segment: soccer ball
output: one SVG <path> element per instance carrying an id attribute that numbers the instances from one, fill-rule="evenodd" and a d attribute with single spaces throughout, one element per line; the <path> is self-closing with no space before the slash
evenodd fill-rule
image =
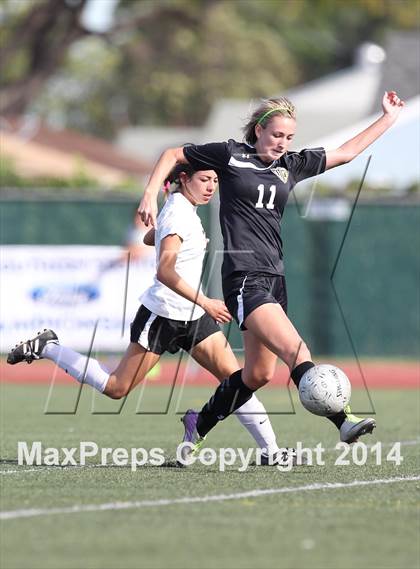
<path id="1" fill-rule="evenodd" d="M 299 394 L 300 400 L 304 407 L 310 412 L 320 416 L 329 416 L 341 412 L 348 403 L 351 395 L 351 385 L 349 380 L 342 370 L 330 364 L 315 365 L 303 374 L 299 384 Z"/>

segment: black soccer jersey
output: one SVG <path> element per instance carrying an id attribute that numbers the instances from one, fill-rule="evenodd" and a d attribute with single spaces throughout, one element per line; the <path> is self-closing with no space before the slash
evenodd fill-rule
<path id="1" fill-rule="evenodd" d="M 257 271 L 263 273 L 280 275 L 284 273 L 282 243 L 280 232 L 280 224 L 285 206 L 290 192 L 299 181 L 324 172 L 326 161 L 324 148 L 307 149 L 297 152 L 288 152 L 279 159 L 269 164 L 262 161 L 258 155 L 255 148 L 247 144 L 229 140 L 228 142 L 186 146 L 184 150 L 185 158 L 197 170 L 214 169 L 219 177 L 220 207 L 220 220 L 224 243 L 224 258 L 222 270 L 223 280 L 235 271 Z"/>

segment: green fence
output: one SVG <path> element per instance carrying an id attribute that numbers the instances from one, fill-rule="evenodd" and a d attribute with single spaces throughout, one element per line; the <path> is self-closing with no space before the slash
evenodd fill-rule
<path id="1" fill-rule="evenodd" d="M 123 244 L 126 232 L 134 216 L 136 203 L 126 201 L 57 201 L 53 200 L 21 201 L 10 201 L 0 202 L 1 240 L 2 244 L 78 244 L 115 245 Z"/>
<path id="2" fill-rule="evenodd" d="M 283 225 L 283 236 L 289 299 L 289 315 L 315 355 L 353 356 L 353 349 L 361 356 L 415 357 L 419 355 L 420 337 L 420 311 L 419 288 L 420 260 L 420 205 L 399 205 L 359 204 L 354 213 L 338 262 L 337 257 L 347 226 L 347 221 L 317 220 L 303 219 L 292 202 L 286 209 Z M 0 202 L 1 222 L 1 243 L 6 244 L 89 244 L 108 245 L 122 244 L 135 209 L 135 203 L 126 201 L 80 201 L 9 201 Z M 237 348 L 240 344 L 239 333 L 232 326 L 231 341 Z M 209 209 L 201 208 L 201 214 L 207 230 Z M 330 277 L 336 263 L 336 268 L 333 281 Z"/>
<path id="3" fill-rule="evenodd" d="M 286 269 L 288 275 L 290 316 L 314 353 L 320 354 L 350 355 L 354 351 L 363 356 L 415 356 L 419 354 L 420 340 L 420 314 L 419 291 L 420 257 L 420 206 L 413 207 L 393 205 L 359 205 L 355 210 L 350 224 L 346 221 L 318 221 L 301 219 L 293 205 L 289 207 L 284 225 Z M 339 258 L 338 256 L 345 232 L 346 236 Z M 334 277 L 330 278 L 335 265 Z"/>

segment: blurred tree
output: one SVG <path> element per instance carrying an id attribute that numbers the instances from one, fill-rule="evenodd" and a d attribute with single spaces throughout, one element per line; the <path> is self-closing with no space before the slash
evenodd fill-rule
<path id="1" fill-rule="evenodd" d="M 189 22 L 182 18 L 176 21 L 170 18 L 161 18 L 159 26 L 140 30 L 127 48 L 127 56 L 117 72 L 118 82 L 123 82 L 131 96 L 127 101 L 128 120 L 132 123 L 140 122 L 154 124 L 197 125 L 205 119 L 213 102 L 222 97 L 236 97 L 240 98 L 257 97 L 275 92 L 302 79 L 297 62 L 290 53 L 280 34 L 266 25 L 260 25 L 258 21 L 251 21 L 241 17 L 241 2 L 212 2 L 205 5 L 198 1 L 189 3 L 189 15 L 196 14 L 196 20 Z"/>
<path id="2" fill-rule="evenodd" d="M 60 124 L 111 138 L 120 126 L 133 124 L 192 125 L 200 124 L 206 117 L 212 104 L 221 97 L 251 98 L 272 94 L 351 63 L 355 47 L 363 41 L 381 41 L 386 30 L 392 27 L 417 28 L 419 21 L 418 0 L 349 0 L 341 2 L 328 0 L 119 0 L 111 27 L 102 33 L 86 27 L 82 16 L 89 0 L 0 0 L 0 20 L 3 26 L 1 41 L 1 94 L 0 111 L 7 115 L 33 110 Z"/>
<path id="3" fill-rule="evenodd" d="M 85 5 L 87 0 L 68 1 L 46 0 L 38 2 L 2 2 L 3 30 L 1 37 L 1 48 L 0 71 L 2 94 L 0 108 L 2 113 L 20 114 L 25 110 L 31 101 L 40 91 L 49 77 L 54 74 L 63 63 L 70 45 L 86 33 L 79 24 L 80 15 Z"/>
<path id="4" fill-rule="evenodd" d="M 0 0 L 0 15 L 3 26 L 0 48 L 0 65 L 1 89 L 0 112 L 6 114 L 20 114 L 25 110 L 45 86 L 46 82 L 64 66 L 68 65 L 68 56 L 70 48 L 80 39 L 93 35 L 99 35 L 112 44 L 116 42 L 115 49 L 120 48 L 118 38 L 123 34 L 136 29 L 140 26 L 156 25 L 161 18 L 176 18 L 181 15 L 187 23 L 190 19 L 186 7 L 181 0 L 179 4 L 161 0 L 140 0 L 128 3 L 121 0 L 123 18 L 108 32 L 101 33 L 89 30 L 81 22 L 81 16 L 89 0 Z M 205 5 L 213 0 L 200 0 Z M 90 60 L 90 66 L 94 67 L 95 62 Z M 137 11 L 138 7 L 147 9 Z"/>

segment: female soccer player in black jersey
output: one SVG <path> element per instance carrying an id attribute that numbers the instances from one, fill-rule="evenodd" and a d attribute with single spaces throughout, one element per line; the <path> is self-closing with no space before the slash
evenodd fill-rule
<path id="1" fill-rule="evenodd" d="M 144 238 L 147 244 L 156 246 L 156 274 L 152 285 L 142 294 L 140 307 L 131 325 L 130 343 L 124 355 L 113 371 L 108 370 L 96 359 L 74 351 L 66 345 L 60 344 L 56 334 L 51 328 L 40 332 L 33 338 L 17 345 L 10 351 L 7 361 L 12 365 L 46 358 L 54 362 L 80 383 L 86 383 L 110 398 L 119 399 L 126 397 L 144 378 L 166 352 L 174 354 L 183 349 L 198 363 L 221 381 L 239 369 L 239 364 L 230 346 L 216 322 L 229 322 L 231 317 L 223 301 L 210 298 L 203 294 L 201 287 L 201 276 L 207 243 L 207 239 L 197 212 L 197 206 L 207 204 L 215 193 L 218 181 L 214 170 L 196 171 L 188 164 L 181 164 L 172 171 L 167 181 L 168 198 L 160 213 L 156 231 L 150 230 Z M 272 426 L 263 404 L 254 395 L 235 411 L 240 422 L 249 432 L 261 449 L 261 464 L 268 464 L 270 457 L 280 454 L 280 459 L 285 460 L 284 454 L 280 452 Z"/>
<path id="2" fill-rule="evenodd" d="M 300 181 L 351 161 L 385 132 L 396 120 L 404 104 L 393 90 L 385 93 L 382 102 L 383 115 L 367 128 L 335 150 L 308 149 L 297 152 L 288 151 L 296 129 L 295 107 L 284 97 L 264 101 L 256 110 L 245 127 L 245 142 L 230 141 L 168 149 L 164 152 L 154 169 L 138 210 L 146 225 L 155 224 L 157 210 L 156 197 L 162 182 L 175 164 L 187 162 L 197 169 L 214 169 L 219 177 L 220 200 L 220 220 L 224 243 L 224 257 L 222 276 L 225 303 L 243 331 L 245 354 L 244 368 L 236 372 L 222 383 L 200 413 L 190 412 L 183 418 L 186 429 L 184 440 L 196 443 L 220 420 L 226 417 L 251 396 L 253 392 L 269 382 L 274 373 L 277 356 L 288 365 L 293 380 L 297 386 L 304 373 L 313 366 L 310 351 L 287 316 L 287 298 L 283 266 L 283 257 L 280 227 L 282 216 L 290 191 Z M 375 420 L 357 418 L 348 410 L 328 418 L 339 428 L 341 441 L 353 442 L 359 435 L 373 431 Z"/>

